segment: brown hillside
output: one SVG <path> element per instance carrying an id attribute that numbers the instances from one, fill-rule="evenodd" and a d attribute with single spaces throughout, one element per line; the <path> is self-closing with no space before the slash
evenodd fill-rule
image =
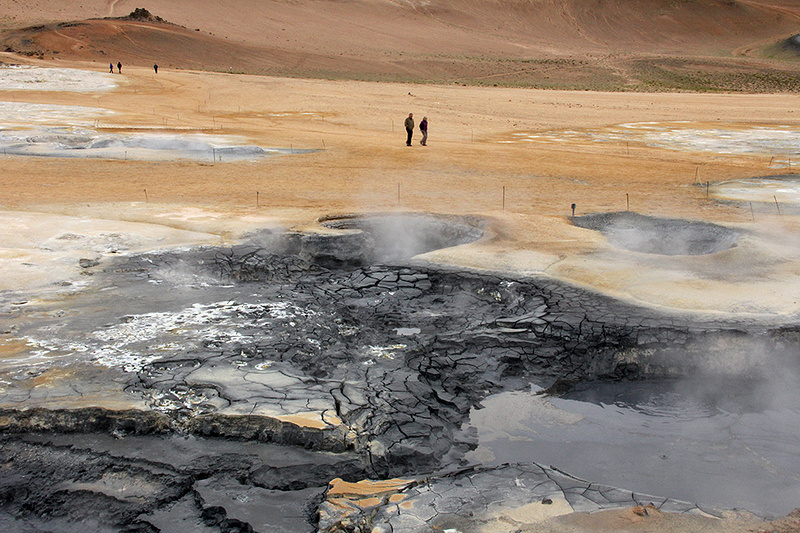
<path id="1" fill-rule="evenodd" d="M 599 89 L 780 90 L 795 90 L 796 61 L 765 62 L 761 51 L 800 30 L 800 8 L 787 0 L 769 3 L 758 0 L 508 0 L 393 0 L 303 0 L 297 1 L 221 0 L 211 3 L 200 0 L 153 1 L 146 9 L 171 23 L 112 19 L 62 23 L 71 12 L 54 0 L 41 0 L 24 5 L 13 0 L 0 6 L 0 22 L 8 27 L 1 42 L 4 49 L 29 55 L 145 65 L 157 62 L 164 67 L 298 76 Z M 123 16 L 140 6 L 140 0 L 93 1 L 73 10 L 76 15 Z M 691 67 L 664 66 L 664 59 L 689 59 Z M 713 63 L 713 76 L 700 75 L 708 62 Z M 755 85 L 749 78 L 751 72 L 766 73 Z M 38 25 L 21 28 L 23 22 Z"/>

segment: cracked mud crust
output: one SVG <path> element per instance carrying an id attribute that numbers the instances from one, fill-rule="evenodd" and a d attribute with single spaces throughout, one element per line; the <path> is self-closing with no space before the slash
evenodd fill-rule
<path id="1" fill-rule="evenodd" d="M 656 499 L 586 482 L 535 465 L 463 470 L 465 454 L 477 445 L 474 433 L 463 430 L 471 409 L 492 393 L 525 389 L 533 382 L 557 394 L 590 380 L 624 380 L 692 374 L 718 376 L 735 369 L 733 357 L 749 346 L 797 345 L 796 326 L 665 312 L 636 307 L 590 291 L 546 278 L 521 278 L 424 266 L 317 262 L 300 237 L 290 234 L 239 246 L 135 255 L 92 266 L 98 289 L 70 302 L 82 313 L 48 315 L 33 307 L 16 311 L 14 335 L 38 349 L 37 357 L 47 361 L 24 372 L 14 365 L 3 370 L 8 384 L 0 394 L 0 425 L 6 435 L 5 515 L 37 527 L 74 523 L 69 506 L 94 506 L 111 498 L 96 526 L 112 528 L 131 523 L 142 529 L 183 516 L 202 527 L 255 527 L 305 531 L 319 520 L 319 531 L 334 531 L 349 524 L 406 531 L 513 522 L 522 528 L 563 514 L 621 508 Z M 61 471 L 62 483 L 31 486 L 25 473 L 64 461 L 74 465 Z M 104 409 L 99 392 L 127 399 L 137 410 Z M 172 451 L 163 465 L 154 453 L 168 444 L 196 459 L 175 464 Z M 659 500 L 659 510 L 697 514 L 694 504 Z M 44 513 L 28 509 L 42 498 L 50 502 Z M 308 461 L 281 461 L 303 449 Z M 56 443 L 83 442 L 67 449 Z"/>
<path id="2" fill-rule="evenodd" d="M 492 469 L 468 469 L 415 481 L 399 480 L 377 487 L 367 483 L 344 485 L 339 479 L 331 483 L 320 509 L 319 530 L 323 532 L 345 531 L 404 532 L 452 531 L 475 532 L 506 531 L 512 532 L 611 531 L 663 531 L 666 526 L 671 531 L 731 531 L 744 532 L 761 523 L 760 519 L 748 513 L 723 512 L 700 508 L 692 504 L 635 493 L 584 481 L 555 470 L 535 465 L 509 465 Z"/>

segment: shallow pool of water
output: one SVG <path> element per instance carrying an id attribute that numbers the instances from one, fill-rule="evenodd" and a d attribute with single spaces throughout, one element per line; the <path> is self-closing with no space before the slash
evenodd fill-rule
<path id="1" fill-rule="evenodd" d="M 645 493 L 688 501 L 719 508 L 742 508 L 767 516 L 785 515 L 800 504 L 800 396 L 793 378 L 782 376 L 780 380 L 754 383 L 704 380 L 593 384 L 562 398 L 551 398 L 537 394 L 541 389 L 501 394 L 486 399 L 483 409 L 473 410 L 470 423 L 478 429 L 480 447 L 469 455 L 471 460 L 493 465 L 511 462 L 536 462 L 556 467 L 579 477 Z"/>

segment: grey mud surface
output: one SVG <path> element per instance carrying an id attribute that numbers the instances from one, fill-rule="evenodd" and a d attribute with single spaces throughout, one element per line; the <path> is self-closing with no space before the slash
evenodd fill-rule
<path id="1" fill-rule="evenodd" d="M 612 245 L 632 251 L 663 255 L 705 255 L 720 252 L 735 246 L 739 235 L 738 231 L 712 223 L 669 218 L 653 217 L 627 211 L 622 212 L 593 214 L 572 218 L 573 224 L 579 227 L 595 230 L 604 234 Z"/>
<path id="2" fill-rule="evenodd" d="M 551 394 L 563 394 L 582 383 L 738 373 L 743 363 L 755 380 L 775 361 L 741 361 L 750 352 L 797 353 L 798 325 L 719 319 L 640 308 L 547 278 L 514 279 L 498 274 L 449 270 L 413 261 L 383 244 L 385 221 L 348 224 L 328 234 L 254 234 L 241 246 L 162 252 L 80 263 L 93 281 L 92 289 L 60 303 L 2 302 L 3 337 L 26 340 L 27 349 L 2 366 L 0 401 L 0 531 L 269 531 L 425 531 L 435 528 L 477 531 L 476 521 L 499 514 L 497 501 L 506 501 L 522 524 L 541 509 L 599 510 L 635 505 L 641 498 L 630 492 L 592 484 L 533 464 L 485 468 L 465 462 L 465 454 L 477 446 L 476 434 L 464 428 L 471 409 L 492 393 L 542 386 Z M 465 243 L 480 236 L 480 220 L 411 218 L 405 232 L 439 230 L 436 246 Z M 384 480 L 401 477 L 394 488 L 345 503 L 331 494 L 330 481 Z M 675 512 L 698 513 L 697 506 L 661 498 L 640 497 Z M 788 354 L 780 365 L 797 365 Z"/>

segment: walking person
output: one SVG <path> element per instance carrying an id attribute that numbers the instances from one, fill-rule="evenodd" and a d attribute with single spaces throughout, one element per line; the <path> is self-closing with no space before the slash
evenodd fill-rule
<path id="1" fill-rule="evenodd" d="M 406 145 L 411 147 L 411 142 L 415 123 L 413 119 L 413 113 L 409 113 L 408 117 L 406 118 L 404 123 L 407 133 L 407 140 Z"/>
<path id="2" fill-rule="evenodd" d="M 427 146 L 428 126 L 427 117 L 423 117 L 422 121 L 420 123 L 419 127 L 422 134 L 421 145 L 423 146 Z"/>
<path id="3" fill-rule="evenodd" d="M 114 71 L 114 67 L 113 63 L 110 63 L 110 73 L 113 73 Z"/>
<path id="4" fill-rule="evenodd" d="M 118 62 L 117 65 L 118 73 L 122 74 L 121 73 L 122 66 L 121 62 Z"/>

